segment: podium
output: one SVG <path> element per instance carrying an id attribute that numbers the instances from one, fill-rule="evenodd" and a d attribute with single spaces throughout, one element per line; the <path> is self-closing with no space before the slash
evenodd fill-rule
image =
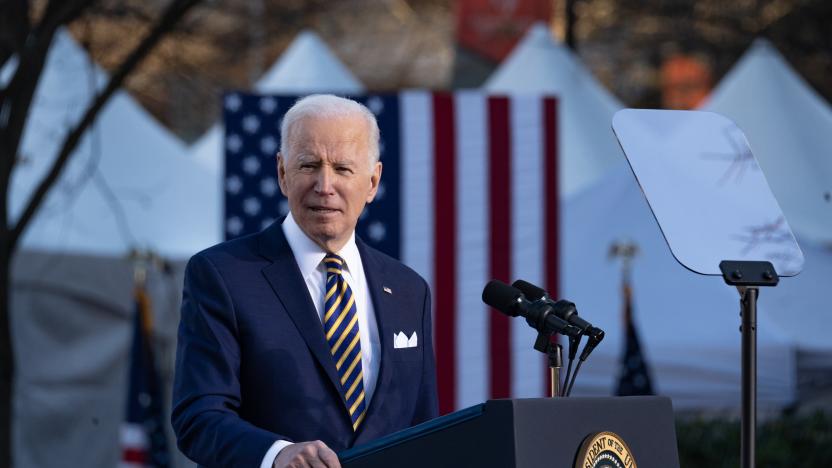
<path id="1" fill-rule="evenodd" d="M 612 432 L 623 440 L 635 463 L 623 463 L 622 467 L 655 468 L 678 468 L 679 464 L 672 407 L 669 399 L 664 397 L 611 397 L 605 398 L 504 399 L 494 400 L 459 411 L 338 453 L 343 468 L 369 468 L 386 467 L 409 468 L 424 467 L 573 468 L 586 439 L 597 433 Z M 602 464 L 582 464 L 581 468 L 618 465 Z"/>

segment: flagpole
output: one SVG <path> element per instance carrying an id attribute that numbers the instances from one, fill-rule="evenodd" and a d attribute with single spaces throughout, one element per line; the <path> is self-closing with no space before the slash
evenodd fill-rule
<path id="1" fill-rule="evenodd" d="M 621 357 L 618 381 L 615 394 L 621 396 L 644 395 L 653 395 L 654 391 L 647 361 L 642 353 L 634 321 L 632 282 L 632 272 L 633 260 L 639 250 L 637 244 L 630 242 L 619 242 L 613 244 L 610 248 L 609 258 L 620 258 L 622 262 L 621 286 L 623 323 L 625 334 L 625 339 Z"/>
<path id="2" fill-rule="evenodd" d="M 608 257 L 611 259 L 621 258 L 622 282 L 623 285 L 629 285 L 630 283 L 632 260 L 639 252 L 638 245 L 630 241 L 622 241 L 618 242 L 614 242 L 610 247 Z"/>

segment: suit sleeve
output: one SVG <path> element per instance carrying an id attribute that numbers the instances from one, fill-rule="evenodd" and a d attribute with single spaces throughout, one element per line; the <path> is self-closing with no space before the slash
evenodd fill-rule
<path id="1" fill-rule="evenodd" d="M 426 282 L 423 282 L 425 289 L 422 317 L 423 369 L 416 409 L 411 425 L 414 425 L 434 418 L 438 416 L 438 401 L 435 362 L 433 343 L 431 313 L 431 299 L 430 290 Z"/>
<path id="2" fill-rule="evenodd" d="M 173 395 L 172 422 L 179 447 L 186 456 L 200 464 L 213 467 L 259 466 L 265 454 L 275 441 L 286 438 L 257 427 L 240 418 L 238 411 L 241 405 L 241 392 L 239 380 L 240 364 L 240 352 L 234 306 L 221 275 L 209 258 L 202 254 L 192 258 L 186 269 L 177 346 Z"/>

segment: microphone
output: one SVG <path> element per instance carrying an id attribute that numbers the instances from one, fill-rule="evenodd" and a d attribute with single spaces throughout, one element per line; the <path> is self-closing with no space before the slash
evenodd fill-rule
<path id="1" fill-rule="evenodd" d="M 583 334 L 589 337 L 587 344 L 581 355 L 581 360 L 585 360 L 592 351 L 604 338 L 605 332 L 599 328 L 592 326 L 590 323 L 578 316 L 577 310 L 574 304 L 568 301 L 563 300 L 555 301 L 549 297 L 545 290 L 535 285 L 523 280 L 518 280 L 513 283 L 513 287 L 519 290 L 528 298 L 532 300 L 541 301 L 540 300 L 555 304 L 562 304 L 554 309 L 560 318 L 581 329 Z"/>
<path id="2" fill-rule="evenodd" d="M 529 299 L 554 303 L 554 302 L 542 288 L 521 279 L 518 279 L 511 285 L 518 289 Z M 561 394 L 558 396 L 564 396 L 569 384 L 573 363 L 577 355 L 580 344 L 581 335 L 574 337 L 569 337 L 568 360 L 568 365 L 565 375 L 565 379 Z M 558 301 L 565 303 L 560 311 L 563 314 L 558 316 L 566 320 L 574 317 L 577 318 L 577 311 L 573 303 L 566 301 Z M 578 326 L 584 331 L 589 325 L 581 327 L 582 323 Z"/>
<path id="3" fill-rule="evenodd" d="M 574 303 L 564 300 L 555 301 L 549 297 L 545 290 L 535 285 L 521 279 L 518 279 L 511 285 L 521 291 L 525 297 L 531 301 L 542 300 L 556 305 L 556 312 L 560 318 L 581 329 L 584 333 L 588 335 L 587 330 L 593 328 L 591 324 L 579 317 Z"/>
<path id="4" fill-rule="evenodd" d="M 556 332 L 572 337 L 581 336 L 582 330 L 559 317 L 551 303 L 544 301 L 538 301 L 532 302 L 528 301 L 521 291 L 498 280 L 491 280 L 485 287 L 482 294 L 482 299 L 484 303 L 511 317 L 523 316 L 531 327 L 542 333 L 550 334 Z"/>
<path id="5" fill-rule="evenodd" d="M 583 363 L 602 340 L 605 335 L 604 331 L 592 325 L 578 316 L 577 310 L 574 304 L 566 300 L 553 301 L 543 289 L 523 280 L 518 280 L 513 283 L 514 287 L 521 291 L 526 297 L 535 298 L 537 302 L 542 302 L 562 305 L 555 310 L 559 317 L 581 330 L 584 335 L 588 336 L 588 340 L 582 351 L 574 374 L 570 376 L 571 366 L 578 347 L 578 340 L 570 340 L 569 365 L 566 376 L 566 383 L 563 395 L 568 397 Z"/>

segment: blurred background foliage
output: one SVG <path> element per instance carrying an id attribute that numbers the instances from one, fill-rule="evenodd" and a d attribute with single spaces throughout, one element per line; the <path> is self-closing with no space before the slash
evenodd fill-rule
<path id="1" fill-rule="evenodd" d="M 780 417 L 764 420 L 758 424 L 757 441 L 757 466 L 769 468 L 792 468 L 796 467 L 819 468 L 832 466 L 832 415 L 819 411 L 811 414 L 786 414 Z M 676 428 L 681 467 L 733 468 L 739 466 L 740 421 L 736 419 L 694 417 L 677 419 Z"/>
<path id="2" fill-rule="evenodd" d="M 305 28 L 314 29 L 364 85 L 373 92 L 410 88 L 449 89 L 455 85 L 478 86 L 499 63 L 482 58 L 476 70 L 454 65 L 464 53 L 456 42 L 461 2 L 450 0 L 342 0 L 334 3 L 321 0 L 212 0 L 203 2 L 128 81 L 127 88 L 162 122 L 187 141 L 197 138 L 218 116 L 217 96 L 225 89 L 247 88 L 278 58 L 298 32 Z M 576 52 L 603 83 L 628 107 L 679 107 L 662 99 L 663 75 L 676 57 L 693 58 L 703 67 L 701 81 L 706 91 L 716 84 L 757 37 L 767 37 L 812 86 L 828 100 L 832 100 L 832 81 L 827 78 L 832 65 L 832 1 L 820 0 L 542 0 L 551 11 L 550 27 L 563 40 L 570 23 Z M 111 68 L 130 46 L 136 31 L 165 3 L 160 0 L 102 0 L 99 6 L 73 25 L 73 32 L 102 66 Z M 509 31 L 519 37 L 522 31 Z"/>

